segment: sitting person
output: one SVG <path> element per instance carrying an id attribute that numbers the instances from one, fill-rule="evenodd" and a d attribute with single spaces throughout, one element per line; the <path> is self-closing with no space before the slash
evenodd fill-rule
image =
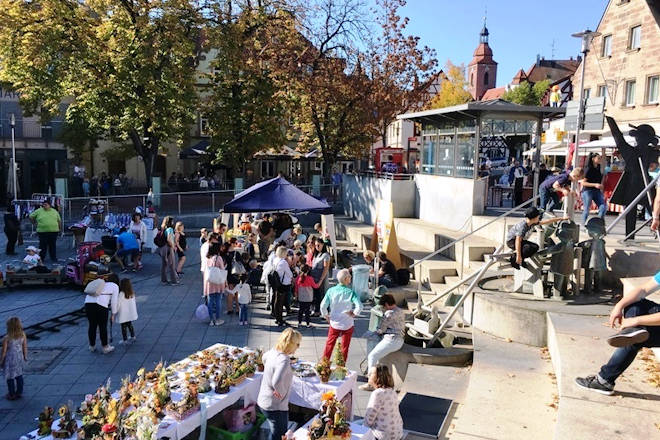
<path id="1" fill-rule="evenodd" d="M 568 219 L 567 217 L 559 218 L 558 217 L 540 221 L 541 212 L 535 207 L 530 207 L 525 212 L 525 220 L 521 221 L 510 228 L 507 234 L 506 240 L 507 246 L 516 252 L 510 257 L 510 264 L 518 271 L 521 266 L 527 268 L 525 259 L 529 258 L 538 252 L 539 248 L 538 244 L 528 241 L 527 239 L 534 226 L 548 224 Z"/>
<path id="2" fill-rule="evenodd" d="M 390 294 L 384 294 L 379 301 L 379 305 L 383 307 L 384 311 L 383 318 L 376 332 L 382 338 L 378 344 L 370 351 L 367 357 L 369 374 L 375 369 L 381 359 L 387 355 L 398 350 L 402 347 L 404 342 L 405 322 L 405 312 L 397 306 L 394 297 Z M 371 391 L 375 389 L 372 383 L 368 383 L 360 386 L 360 390 Z"/>
<path id="3" fill-rule="evenodd" d="M 41 268 L 45 268 L 42 260 L 39 254 L 41 250 L 33 246 L 28 246 L 26 249 L 27 254 L 23 260 L 23 262 L 27 267 L 28 270 L 32 270 L 37 272 L 41 272 Z"/>
<path id="4" fill-rule="evenodd" d="M 383 285 L 388 288 L 396 286 L 396 269 L 394 265 L 387 257 L 386 252 L 378 252 L 379 265 L 378 280 L 378 285 Z"/>
<path id="5" fill-rule="evenodd" d="M 125 257 L 131 257 L 133 264 L 133 271 L 137 270 L 139 262 L 139 253 L 140 245 L 134 234 L 130 232 L 124 227 L 121 227 L 119 236 L 117 238 L 117 250 L 115 257 L 121 268 L 122 272 L 126 272 L 127 270 L 125 262 Z"/>
<path id="6" fill-rule="evenodd" d="M 598 374 L 576 378 L 575 382 L 579 387 L 602 394 L 609 395 L 614 394 L 614 387 L 617 379 L 633 362 L 639 350 L 643 347 L 660 347 L 660 305 L 645 298 L 660 287 L 660 271 L 655 276 L 651 278 L 642 285 L 624 294 L 623 298 L 614 306 L 609 318 L 609 322 L 612 327 L 619 323 L 622 328 L 620 332 L 608 338 L 607 342 L 616 349 L 606 364 L 602 366 Z"/>
<path id="7" fill-rule="evenodd" d="M 399 408 L 399 401 L 396 392 L 393 388 L 394 382 L 387 366 L 379 365 L 370 372 L 369 379 L 369 383 L 375 390 L 370 396 L 365 413 L 363 424 L 371 429 L 374 435 L 377 440 L 400 440 L 403 435 L 403 424 Z"/>

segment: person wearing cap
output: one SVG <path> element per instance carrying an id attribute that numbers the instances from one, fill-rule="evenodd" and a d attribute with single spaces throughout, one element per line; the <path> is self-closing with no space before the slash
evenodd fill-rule
<path id="1" fill-rule="evenodd" d="M 569 219 L 566 217 L 561 218 L 557 217 L 541 221 L 541 212 L 535 207 L 530 207 L 525 212 L 525 220 L 521 221 L 510 228 L 507 234 L 506 240 L 507 246 L 516 252 L 510 257 L 510 263 L 517 271 L 522 266 L 527 267 L 524 260 L 534 255 L 539 249 L 539 245 L 527 240 L 527 239 L 535 225 L 543 225 Z"/>
<path id="2" fill-rule="evenodd" d="M 28 246 L 26 249 L 27 254 L 23 260 L 23 263 L 25 263 L 28 269 L 28 270 L 33 269 L 43 264 L 41 258 L 39 254 L 40 250 L 34 246 Z"/>
<path id="3" fill-rule="evenodd" d="M 575 181 L 576 182 L 582 179 L 584 175 L 582 168 L 576 166 L 570 173 L 566 171 L 557 175 L 548 176 L 539 186 L 540 200 L 540 208 L 552 213 L 555 207 L 561 205 L 557 193 L 558 192 L 562 192 L 566 196 L 572 193 L 576 196 L 578 195 L 570 189 L 571 182 Z"/>
<path id="4" fill-rule="evenodd" d="M 57 236 L 62 227 L 61 218 L 59 212 L 51 207 L 50 201 L 44 200 L 41 207 L 31 213 L 29 217 L 32 222 L 36 225 L 39 238 L 40 254 L 42 261 L 48 251 L 51 261 L 57 261 L 56 248 Z"/>

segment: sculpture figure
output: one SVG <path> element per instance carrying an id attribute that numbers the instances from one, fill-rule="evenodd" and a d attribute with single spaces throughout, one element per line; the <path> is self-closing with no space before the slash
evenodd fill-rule
<path id="1" fill-rule="evenodd" d="M 584 292 L 588 294 L 601 291 L 601 279 L 602 275 L 607 269 L 607 256 L 605 248 L 605 241 L 602 239 L 605 234 L 605 223 L 603 219 L 599 217 L 592 217 L 586 224 L 586 228 L 591 239 L 582 242 L 578 245 L 583 249 L 582 254 L 582 267 L 585 271 L 585 281 Z"/>
<path id="2" fill-rule="evenodd" d="M 542 255 L 551 256 L 550 272 L 553 274 L 552 297 L 557 299 L 566 295 L 570 277 L 574 270 L 575 246 L 579 238 L 579 228 L 577 224 L 571 221 L 564 221 L 557 227 L 556 236 L 560 242 L 541 251 Z"/>
<path id="3" fill-rule="evenodd" d="M 653 128 L 646 124 L 634 127 L 628 134 L 636 139 L 636 146 L 634 147 L 627 143 L 617 124 L 612 117 L 606 116 L 607 121 L 618 150 L 625 162 L 625 169 L 610 199 L 611 203 L 627 206 L 645 187 L 645 181 L 650 182 L 648 171 L 650 163 L 658 159 L 658 139 Z M 634 239 L 634 233 L 636 222 L 636 209 L 632 209 L 626 216 L 626 236 L 630 235 L 629 239 Z M 649 200 L 645 198 L 639 202 L 649 210 Z"/>

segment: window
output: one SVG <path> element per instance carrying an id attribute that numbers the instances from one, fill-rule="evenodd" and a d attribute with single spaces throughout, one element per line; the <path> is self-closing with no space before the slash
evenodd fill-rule
<path id="1" fill-rule="evenodd" d="M 436 156 L 438 165 L 436 174 L 448 176 L 453 176 L 454 172 L 454 157 L 455 141 L 454 136 L 440 136 L 438 140 Z"/>
<path id="2" fill-rule="evenodd" d="M 583 90 L 582 99 L 582 100 L 586 100 L 590 98 L 590 88 L 586 88 Z"/>
<path id="3" fill-rule="evenodd" d="M 607 35 L 603 37 L 602 41 L 601 56 L 604 57 L 611 57 L 612 53 L 611 54 L 612 44 L 612 35 Z"/>
<path id="4" fill-rule="evenodd" d="M 270 178 L 274 177 L 275 173 L 275 165 L 274 161 L 266 160 L 262 161 L 261 162 L 261 177 L 264 178 Z"/>
<path id="5" fill-rule="evenodd" d="M 607 97 L 608 93 L 607 92 L 607 86 L 605 85 L 599 85 L 597 89 L 597 96 L 600 97 Z"/>
<path id="6" fill-rule="evenodd" d="M 199 130 L 200 136 L 209 136 L 209 132 L 208 119 L 200 116 L 199 121 Z"/>
<path id="7" fill-rule="evenodd" d="M 486 72 L 484 74 L 484 84 L 487 85 L 489 84 L 489 74 L 490 73 Z"/>
<path id="8" fill-rule="evenodd" d="M 641 32 L 642 30 L 641 25 L 637 25 L 639 26 L 632 27 L 630 30 L 629 41 L 628 48 L 632 50 L 641 48 Z"/>
<path id="9" fill-rule="evenodd" d="M 631 107 L 635 105 L 635 100 L 636 82 L 633 80 L 629 80 L 631 81 L 626 81 L 625 86 L 625 106 L 630 107 Z"/>
<path id="10" fill-rule="evenodd" d="M 422 173 L 431 174 L 435 174 L 435 152 L 437 136 L 424 136 L 422 155 Z"/>
<path id="11" fill-rule="evenodd" d="M 656 75 L 648 78 L 647 80 L 647 84 L 646 103 L 651 104 L 655 104 L 659 103 L 660 76 Z"/>
<path id="12" fill-rule="evenodd" d="M 470 76 L 470 86 L 474 86 L 474 72 L 472 72 Z"/>

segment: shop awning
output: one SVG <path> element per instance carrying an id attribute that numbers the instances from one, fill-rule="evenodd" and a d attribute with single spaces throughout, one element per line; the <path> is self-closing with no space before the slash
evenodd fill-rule
<path id="1" fill-rule="evenodd" d="M 210 145 L 210 141 L 205 139 L 204 139 L 191 146 L 180 151 L 179 156 L 180 159 L 195 159 L 207 154 L 207 150 Z"/>

